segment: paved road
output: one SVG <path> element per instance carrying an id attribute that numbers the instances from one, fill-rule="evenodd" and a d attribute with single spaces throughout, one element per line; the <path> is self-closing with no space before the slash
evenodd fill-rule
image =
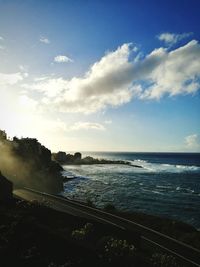
<path id="1" fill-rule="evenodd" d="M 88 219 L 97 221 L 101 223 L 107 224 L 117 228 L 120 230 L 125 231 L 130 233 L 141 233 L 141 247 L 148 248 L 154 250 L 158 249 L 173 255 L 179 258 L 179 260 L 188 266 L 200 267 L 200 251 L 178 241 L 172 238 L 153 230 L 129 220 L 120 217 L 94 208 L 89 207 L 81 203 L 60 197 L 55 196 L 28 189 L 21 189 L 13 191 L 15 195 L 21 198 L 29 201 L 34 200 L 48 204 L 48 206 L 59 211 L 65 212 L 74 216 L 81 217 Z"/>

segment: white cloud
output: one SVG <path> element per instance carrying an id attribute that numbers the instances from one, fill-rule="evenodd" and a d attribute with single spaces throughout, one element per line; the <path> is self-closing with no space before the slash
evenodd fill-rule
<path id="1" fill-rule="evenodd" d="M 193 94 L 200 88 L 200 84 L 199 80 L 200 76 L 200 46 L 197 41 L 193 40 L 184 46 L 169 52 L 165 49 L 160 49 L 154 50 L 151 54 L 147 56 L 143 63 L 143 68 L 146 69 L 145 64 L 151 70 L 143 76 L 143 79 L 151 85 L 145 87 L 141 98 L 159 99 L 167 94 L 171 96 L 182 94 Z"/>
<path id="2" fill-rule="evenodd" d="M 20 71 L 25 72 L 27 71 L 27 67 L 23 65 L 19 65 L 19 67 Z"/>
<path id="3" fill-rule="evenodd" d="M 47 80 L 41 82 L 37 82 L 31 85 L 25 85 L 25 87 L 42 92 L 46 98 L 45 99 L 46 104 L 50 105 L 60 111 L 65 112 L 78 112 L 91 113 L 105 108 L 108 106 L 118 106 L 128 102 L 131 100 L 133 93 L 131 88 L 132 86 L 132 78 L 130 74 L 132 70 L 132 64 L 128 61 L 131 51 L 130 44 L 124 44 L 115 51 L 108 53 L 99 61 L 94 64 L 84 76 L 79 78 L 75 77 L 70 80 L 66 80 L 62 78 L 50 78 Z"/>
<path id="4" fill-rule="evenodd" d="M 0 44 L 0 50 L 4 50 L 5 48 L 6 47 Z M 0 42 L 5 40 L 4 39 L 4 38 L 0 36 Z"/>
<path id="5" fill-rule="evenodd" d="M 41 77 L 34 78 L 34 81 L 37 82 L 47 80 L 50 78 L 47 76 L 43 76 Z"/>
<path id="6" fill-rule="evenodd" d="M 88 129 L 97 130 L 105 130 L 105 128 L 102 124 L 93 122 L 77 122 L 68 129 L 73 130 L 90 130 Z"/>
<path id="7" fill-rule="evenodd" d="M 35 79 L 35 83 L 30 85 L 31 84 L 24 84 L 23 87 L 27 89 L 30 89 L 35 90 L 42 93 L 46 98 L 48 100 L 52 99 L 50 98 L 54 98 L 58 95 L 62 94 L 62 92 L 64 92 L 67 87 L 68 83 L 69 82 L 62 78 L 58 78 L 40 77 L 42 78 L 37 78 Z"/>
<path id="8" fill-rule="evenodd" d="M 22 109 L 26 108 L 26 109 L 35 111 L 37 106 L 38 102 L 36 101 L 24 94 L 23 94 L 21 95 L 20 95 L 18 99 L 20 108 L 24 108 Z"/>
<path id="9" fill-rule="evenodd" d="M 107 124 L 112 124 L 112 120 L 105 120 L 104 123 Z"/>
<path id="10" fill-rule="evenodd" d="M 83 77 L 74 77 L 68 80 L 61 77 L 57 78 L 47 77 L 43 80 L 35 80 L 34 83 L 24 85 L 25 88 L 36 90 L 42 94 L 42 104 L 61 112 L 81 112 L 86 113 L 97 112 L 110 106 L 117 107 L 129 102 L 134 98 L 147 99 L 159 99 L 165 95 L 173 96 L 184 94 L 194 94 L 200 87 L 200 60 L 200 46 L 198 42 L 194 40 L 185 45 L 176 49 L 170 51 L 166 48 L 159 48 L 154 50 L 145 57 L 134 59 L 130 60 L 134 49 L 131 44 L 124 44 L 116 50 L 106 54 L 100 60 L 93 64 Z"/>
<path id="11" fill-rule="evenodd" d="M 29 74 L 27 71 L 28 71 L 28 67 L 23 65 L 19 65 L 19 68 L 23 77 L 26 78 L 30 75 Z"/>
<path id="12" fill-rule="evenodd" d="M 61 63 L 73 62 L 74 61 L 70 58 L 64 55 L 59 55 L 54 58 L 54 62 Z"/>
<path id="13" fill-rule="evenodd" d="M 187 148 L 193 151 L 199 151 L 200 149 L 200 138 L 198 134 L 193 134 L 185 137 L 185 141 Z"/>
<path id="14" fill-rule="evenodd" d="M 4 73 L 0 73 L 0 85 L 13 85 L 23 80 L 24 78 L 25 77 L 23 73 L 17 72 L 19 73 L 14 73 L 8 74 Z"/>
<path id="15" fill-rule="evenodd" d="M 44 37 L 40 37 L 39 41 L 46 44 L 50 44 L 50 40 L 48 38 Z"/>
<path id="16" fill-rule="evenodd" d="M 49 119 L 45 120 L 45 123 L 44 120 L 41 120 L 41 126 L 39 127 L 43 128 L 46 128 L 46 130 L 56 133 L 60 134 L 62 132 L 64 135 L 68 130 L 66 123 L 61 120 L 57 118 L 56 120 Z"/>
<path id="17" fill-rule="evenodd" d="M 163 33 L 156 37 L 159 39 L 159 40 L 164 42 L 165 44 L 169 45 L 173 45 L 178 42 L 182 40 L 183 39 L 190 37 L 193 33 L 190 32 L 190 33 L 177 34 L 173 33 L 172 33 L 167 32 Z"/>

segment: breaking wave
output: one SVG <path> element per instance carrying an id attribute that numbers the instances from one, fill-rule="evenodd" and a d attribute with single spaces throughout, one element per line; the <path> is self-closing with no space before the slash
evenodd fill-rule
<path id="1" fill-rule="evenodd" d="M 158 172 L 166 172 L 173 173 L 190 172 L 198 172 L 200 171 L 200 167 L 198 166 L 179 165 L 173 164 L 169 164 L 151 163 L 150 162 L 143 160 L 135 160 L 129 162 L 134 165 L 138 165 L 142 167 L 143 169 L 139 170 L 141 171 Z"/>

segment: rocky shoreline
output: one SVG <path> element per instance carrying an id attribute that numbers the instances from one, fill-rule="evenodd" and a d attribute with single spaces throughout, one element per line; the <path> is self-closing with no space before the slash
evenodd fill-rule
<path id="1" fill-rule="evenodd" d="M 68 154 L 65 152 L 60 151 L 60 152 L 52 154 L 52 159 L 62 165 L 85 165 L 104 164 L 113 164 L 126 165 L 137 168 L 143 168 L 142 166 L 133 164 L 131 162 L 122 160 L 111 160 L 94 158 L 90 156 L 87 156 L 83 158 L 80 152 L 76 152 L 75 154 Z"/>

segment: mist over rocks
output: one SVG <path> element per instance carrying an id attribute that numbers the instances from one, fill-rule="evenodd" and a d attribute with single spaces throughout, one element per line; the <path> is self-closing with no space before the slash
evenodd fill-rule
<path id="1" fill-rule="evenodd" d="M 47 148 L 39 143 L 37 139 L 33 138 L 20 138 L 14 137 L 13 140 L 9 140 L 5 131 L 0 131 L 0 169 L 7 178 L 12 181 L 15 187 L 30 187 L 42 191 L 53 193 L 57 193 L 63 190 L 62 177 L 60 171 L 63 170 L 59 163 L 51 160 L 51 151 Z"/>

